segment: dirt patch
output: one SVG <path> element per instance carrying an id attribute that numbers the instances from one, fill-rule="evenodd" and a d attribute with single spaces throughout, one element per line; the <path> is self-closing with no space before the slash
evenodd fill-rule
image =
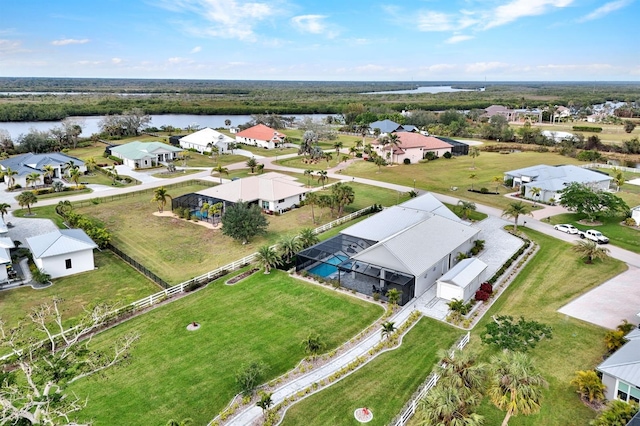
<path id="1" fill-rule="evenodd" d="M 179 217 L 171 211 L 156 212 L 157 211 L 153 213 L 154 216 L 163 217 L 167 217 L 172 218 L 171 221 L 172 224 L 176 224 L 179 222 L 188 222 L 205 227 L 205 228 L 215 230 L 220 229 L 222 225 L 221 223 L 214 225 L 209 222 L 205 221 L 199 221 L 187 220 Z"/>
<path id="2" fill-rule="evenodd" d="M 601 226 L 603 223 L 599 221 L 592 221 L 584 220 L 585 219 L 578 221 L 579 224 L 591 227 L 596 226 Z"/>

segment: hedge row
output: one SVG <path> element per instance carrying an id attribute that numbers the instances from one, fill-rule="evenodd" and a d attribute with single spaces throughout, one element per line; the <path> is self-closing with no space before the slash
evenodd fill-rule
<path id="1" fill-rule="evenodd" d="M 571 128 L 575 131 L 579 131 L 590 132 L 598 133 L 602 132 L 603 128 L 602 127 L 584 126 L 574 126 Z"/>

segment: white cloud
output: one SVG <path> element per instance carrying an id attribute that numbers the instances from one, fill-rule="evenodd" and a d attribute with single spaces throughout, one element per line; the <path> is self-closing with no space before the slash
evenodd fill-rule
<path id="1" fill-rule="evenodd" d="M 202 50 L 201 46 L 197 46 L 193 48 L 190 52 L 192 54 L 194 54 L 200 52 Z"/>
<path id="2" fill-rule="evenodd" d="M 572 4 L 574 0 L 513 0 L 510 2 L 502 5 L 489 12 L 489 21 L 483 29 L 487 29 L 503 25 L 517 20 L 524 17 L 542 15 L 556 8 L 561 8 L 566 7 Z"/>
<path id="3" fill-rule="evenodd" d="M 87 39 L 61 39 L 59 40 L 55 40 L 51 42 L 51 44 L 57 46 L 61 46 L 77 44 L 85 44 L 89 42 L 91 40 Z"/>
<path id="4" fill-rule="evenodd" d="M 418 29 L 425 32 L 434 31 L 450 31 L 456 29 L 453 21 L 454 17 L 448 14 L 432 11 L 422 11 L 418 13 Z"/>
<path id="5" fill-rule="evenodd" d="M 20 50 L 21 42 L 16 40 L 0 39 L 0 54 L 14 53 L 15 52 Z"/>
<path id="6" fill-rule="evenodd" d="M 112 63 L 117 65 L 118 64 L 122 63 L 124 61 L 121 58 L 115 57 L 111 59 L 111 61 Z"/>
<path id="7" fill-rule="evenodd" d="M 465 65 L 465 70 L 467 73 L 474 74 L 484 73 L 488 71 L 499 69 L 504 69 L 509 67 L 509 64 L 504 63 L 500 62 L 479 62 L 475 63 Z"/>
<path id="8" fill-rule="evenodd" d="M 172 11 L 185 13 L 186 12 L 194 13 L 207 22 L 209 26 L 204 26 L 198 22 L 187 22 L 184 27 L 186 31 L 194 35 L 206 36 L 218 38 L 233 38 L 248 41 L 255 41 L 257 38 L 254 32 L 254 28 L 259 22 L 275 15 L 277 11 L 274 6 L 266 2 L 253 2 L 241 0 L 160 0 L 159 6 Z"/>
<path id="9" fill-rule="evenodd" d="M 585 22 L 601 18 L 605 16 L 610 13 L 625 7 L 633 2 L 631 0 L 620 0 L 616 1 L 610 2 L 596 9 L 592 12 L 578 19 L 578 22 Z"/>
<path id="10" fill-rule="evenodd" d="M 302 15 L 291 18 L 291 20 L 295 27 L 299 30 L 303 32 L 316 34 L 320 34 L 324 32 L 327 27 L 323 21 L 328 17 L 323 15 Z"/>
<path id="11" fill-rule="evenodd" d="M 455 35 L 444 41 L 449 44 L 453 44 L 469 40 L 474 38 L 474 36 L 464 35 Z"/>

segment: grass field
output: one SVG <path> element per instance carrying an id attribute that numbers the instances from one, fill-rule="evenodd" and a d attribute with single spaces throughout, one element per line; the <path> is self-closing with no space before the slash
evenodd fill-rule
<path id="1" fill-rule="evenodd" d="M 481 155 L 475 158 L 475 168 L 473 168 L 474 159 L 468 156 L 454 157 L 448 160 L 444 158 L 420 164 L 402 165 L 397 165 L 390 167 L 382 167 L 380 171 L 375 164 L 363 161 L 357 161 L 343 171 L 344 175 L 354 176 L 399 184 L 412 188 L 415 184 L 418 189 L 427 190 L 450 195 L 478 203 L 504 209 L 511 200 L 506 198 L 501 195 L 513 191 L 493 181 L 493 177 L 503 177 L 504 172 L 538 164 L 558 165 L 563 164 L 580 164 L 577 160 L 552 153 L 522 152 L 505 155 L 497 153 L 481 152 Z M 467 191 L 472 185 L 477 189 L 485 187 L 492 191 L 499 190 L 500 195 L 479 194 Z M 470 179 L 471 174 L 476 175 L 476 179 Z M 457 191 L 452 191 L 451 187 L 456 187 Z"/>
<path id="2" fill-rule="evenodd" d="M 580 133 L 584 135 L 585 139 L 591 136 L 598 136 L 603 142 L 616 144 L 621 142 L 627 140 L 640 136 L 640 129 L 636 128 L 632 133 L 626 133 L 624 130 L 623 124 L 618 125 L 598 123 L 578 122 L 572 122 L 570 123 L 555 123 L 557 124 L 543 123 L 537 124 L 534 126 L 544 131 L 559 132 Z M 601 127 L 603 130 L 599 133 L 592 132 L 574 131 L 572 126 L 580 126 Z M 514 129 L 518 129 L 522 125 L 511 123 L 511 125 Z"/>
<path id="3" fill-rule="evenodd" d="M 619 224 L 625 219 L 621 217 L 601 218 L 597 219 L 603 224 L 598 226 L 587 226 L 577 223 L 586 216 L 573 213 L 568 213 L 554 216 L 550 218 L 552 224 L 569 223 L 584 231 L 588 229 L 595 229 L 601 232 L 610 239 L 610 243 L 636 253 L 640 253 L 640 229 L 636 228 L 626 227 Z"/>
<path id="4" fill-rule="evenodd" d="M 81 313 L 84 306 L 104 302 L 125 304 L 133 302 L 160 290 L 160 288 L 109 251 L 95 251 L 94 255 L 96 269 L 95 270 L 53 280 L 53 285 L 45 289 L 35 290 L 30 287 L 26 287 L 4 291 L 0 291 L 0 315 L 11 326 L 15 326 L 32 308 L 49 301 L 54 297 L 64 298 L 63 306 L 65 318 L 71 318 Z"/>
<path id="5" fill-rule="evenodd" d="M 366 407 L 372 410 L 374 417 L 370 425 L 387 425 L 400 411 L 411 395 L 430 373 L 437 360 L 437 350 L 450 348 L 457 339 L 462 336 L 463 332 L 433 319 L 423 317 L 404 338 L 400 348 L 380 355 L 366 366 L 332 386 L 292 406 L 287 412 L 282 426 L 303 425 L 307 426 L 342 425 L 356 425 L 361 424 L 353 417 L 354 410 L 360 407 Z"/>
<path id="6" fill-rule="evenodd" d="M 192 418 L 197 425 L 205 424 L 224 408 L 236 392 L 235 374 L 242 366 L 254 361 L 261 361 L 269 366 L 265 382 L 293 368 L 304 355 L 301 342 L 311 332 L 319 333 L 327 343 L 327 351 L 336 347 L 372 322 L 383 313 L 380 307 L 331 290 L 296 280 L 281 272 L 274 272 L 269 275 L 259 273 L 230 287 L 218 281 L 199 292 L 131 320 L 94 338 L 94 344 L 101 345 L 129 331 L 138 331 L 141 336 L 134 349 L 130 361 L 107 372 L 105 376 L 79 381 L 70 388 L 80 396 L 89 398 L 88 407 L 80 414 L 83 419 L 93 419 L 95 425 L 164 425 L 170 419 Z M 201 323 L 201 329 L 195 332 L 187 332 L 184 327 L 194 321 Z"/>
<path id="7" fill-rule="evenodd" d="M 546 323 L 553 328 L 553 339 L 541 342 L 530 354 L 534 361 L 550 385 L 544 392 L 541 414 L 527 417 L 520 416 L 512 418 L 509 424 L 513 426 L 585 426 L 596 414 L 581 402 L 574 389 L 569 383 L 576 370 L 593 369 L 602 360 L 602 356 L 606 351 L 603 340 L 606 329 L 571 318 L 557 312 L 560 307 L 610 278 L 626 270 L 626 264 L 613 259 L 587 266 L 572 251 L 569 244 L 526 228 L 526 233 L 540 245 L 540 250 L 475 328 L 472 334 L 471 347 L 482 350 L 482 356 L 486 361 L 495 351 L 491 348 L 480 344 L 478 333 L 482 332 L 492 315 L 501 314 L 520 316 Z M 479 413 L 486 416 L 485 424 L 490 425 L 500 424 L 505 414 L 486 401 Z"/>

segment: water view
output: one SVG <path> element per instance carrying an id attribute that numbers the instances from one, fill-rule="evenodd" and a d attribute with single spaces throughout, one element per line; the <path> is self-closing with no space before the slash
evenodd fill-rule
<path id="1" fill-rule="evenodd" d="M 397 90 L 388 91 L 366 92 L 361 94 L 411 94 L 428 93 L 432 94 L 443 93 L 459 92 L 472 91 L 484 91 L 484 87 L 476 89 L 462 89 L 454 88 L 451 86 L 422 86 L 415 89 Z"/>

